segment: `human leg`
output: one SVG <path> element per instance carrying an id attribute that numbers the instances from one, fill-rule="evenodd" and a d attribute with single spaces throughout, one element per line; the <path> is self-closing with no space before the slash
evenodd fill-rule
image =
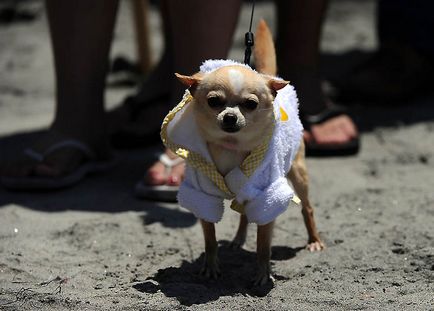
<path id="1" fill-rule="evenodd" d="M 328 110 L 330 106 L 321 88 L 321 79 L 318 72 L 319 58 L 319 45 L 324 14 L 326 9 L 327 1 L 323 0 L 318 1 L 314 0 L 277 0 L 278 34 L 276 45 L 279 72 L 282 77 L 289 79 L 296 89 L 300 100 L 301 117 L 307 130 L 304 135 L 308 149 L 314 143 L 318 146 L 332 147 L 339 149 L 357 136 L 357 130 L 351 119 L 345 114 L 322 113 Z M 320 116 L 324 114 L 324 118 L 316 118 L 321 122 L 311 123 L 306 116 Z"/>
<path id="2" fill-rule="evenodd" d="M 163 29 L 164 50 L 158 62 L 150 71 L 146 76 L 135 94 L 126 98 L 122 105 L 108 112 L 107 117 L 111 143 L 116 148 L 136 148 L 150 145 L 160 141 L 159 132 L 162 120 L 170 108 L 170 86 L 174 73 L 173 64 L 173 50 L 170 30 L 168 26 L 168 13 L 166 1 L 162 1 L 159 6 Z"/>
<path id="3" fill-rule="evenodd" d="M 348 74 L 335 82 L 340 100 L 350 102 L 361 102 L 367 105 L 372 104 L 378 106 L 395 106 L 406 103 L 412 99 L 432 93 L 432 88 L 434 65 L 434 42 L 433 37 L 434 21 L 432 17 L 432 12 L 434 8 L 434 3 L 430 1 L 416 0 L 380 0 L 377 6 L 377 32 L 379 43 L 378 49 L 365 61 L 351 70 Z"/>
<path id="4" fill-rule="evenodd" d="M 168 16 L 167 26 L 171 36 L 171 46 L 173 49 L 173 60 L 174 72 L 178 72 L 184 74 L 191 74 L 198 70 L 199 65 L 206 59 L 215 58 L 226 58 L 232 42 L 232 38 L 235 28 L 241 3 L 239 0 L 230 0 L 211 2 L 206 2 L 198 0 L 190 0 L 188 1 L 163 1 L 167 8 Z M 169 175 L 165 173 L 166 170 L 164 164 L 158 161 L 149 168 L 146 174 L 143 182 L 148 185 L 157 185 L 166 184 L 175 186 L 180 184 L 183 177 L 184 167 L 182 164 L 174 166 Z M 169 101 L 172 108 L 181 98 L 185 88 L 176 80 L 173 79 L 170 85 L 170 92 L 171 96 Z M 174 158 L 173 154 L 166 150 L 168 156 Z"/>
<path id="5" fill-rule="evenodd" d="M 103 1 L 69 1 L 47 0 L 46 3 L 53 50 L 56 81 L 56 107 L 54 120 L 47 134 L 35 143 L 34 149 L 42 152 L 60 141 L 73 139 L 81 142 L 91 150 L 99 160 L 106 159 L 110 156 L 110 150 L 106 135 L 104 112 L 104 97 L 105 77 L 108 66 L 108 56 L 118 2 L 117 0 Z M 38 176 L 55 177 L 71 172 L 85 160 L 86 154 L 75 148 L 61 148 L 47 155 L 41 162 L 20 163 L 3 170 L 2 175 L 20 177 L 37 175 Z"/>

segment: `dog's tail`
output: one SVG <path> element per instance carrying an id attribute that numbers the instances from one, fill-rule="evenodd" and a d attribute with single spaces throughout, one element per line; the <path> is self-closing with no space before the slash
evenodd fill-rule
<path id="1" fill-rule="evenodd" d="M 255 38 L 254 55 L 256 70 L 261 73 L 270 75 L 275 76 L 277 72 L 276 56 L 275 49 L 271 32 L 265 21 L 261 19 L 256 30 Z"/>

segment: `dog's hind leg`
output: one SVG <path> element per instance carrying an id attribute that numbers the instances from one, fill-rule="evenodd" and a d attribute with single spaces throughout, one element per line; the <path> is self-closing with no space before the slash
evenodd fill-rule
<path id="1" fill-rule="evenodd" d="M 245 242 L 246 240 L 248 222 L 247 217 L 241 213 L 240 217 L 239 226 L 236 234 L 234 238 L 231 243 L 231 247 L 235 249 L 237 248 L 241 248 Z"/>
<path id="2" fill-rule="evenodd" d="M 300 197 L 302 206 L 302 213 L 308 234 L 308 242 L 307 249 L 311 251 L 318 251 L 324 249 L 324 245 L 320 239 L 319 235 L 317 231 L 315 222 L 313 209 L 311 206 L 308 196 L 308 177 L 305 160 L 305 156 L 304 143 L 302 142 L 301 146 L 294 160 L 290 171 L 288 177 L 293 185 L 296 193 Z"/>
<path id="3" fill-rule="evenodd" d="M 218 263 L 217 253 L 218 247 L 215 232 L 215 227 L 214 223 L 206 222 L 208 221 L 201 220 L 201 223 L 204 235 L 205 243 L 205 260 L 204 265 L 201 272 L 205 277 L 210 278 L 217 279 L 220 274 L 220 271 Z"/>

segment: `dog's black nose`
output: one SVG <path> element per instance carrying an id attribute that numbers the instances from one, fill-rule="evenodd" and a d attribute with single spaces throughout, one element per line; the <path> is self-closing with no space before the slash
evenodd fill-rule
<path id="1" fill-rule="evenodd" d="M 231 113 L 228 113 L 224 115 L 223 120 L 223 124 L 228 127 L 232 127 L 236 125 L 237 121 L 237 117 L 236 115 Z"/>

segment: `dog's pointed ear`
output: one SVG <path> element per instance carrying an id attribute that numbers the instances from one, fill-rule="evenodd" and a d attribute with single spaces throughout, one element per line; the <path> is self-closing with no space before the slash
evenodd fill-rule
<path id="1" fill-rule="evenodd" d="M 282 80 L 278 79 L 270 78 L 268 81 L 268 86 L 269 86 L 271 90 L 275 91 L 275 92 L 283 88 L 290 83 L 289 82 L 289 81 Z"/>
<path id="2" fill-rule="evenodd" d="M 175 75 L 181 83 L 182 83 L 189 88 L 195 87 L 201 81 L 201 77 L 199 75 L 195 75 L 189 76 L 183 75 L 176 73 L 175 74 Z"/>

